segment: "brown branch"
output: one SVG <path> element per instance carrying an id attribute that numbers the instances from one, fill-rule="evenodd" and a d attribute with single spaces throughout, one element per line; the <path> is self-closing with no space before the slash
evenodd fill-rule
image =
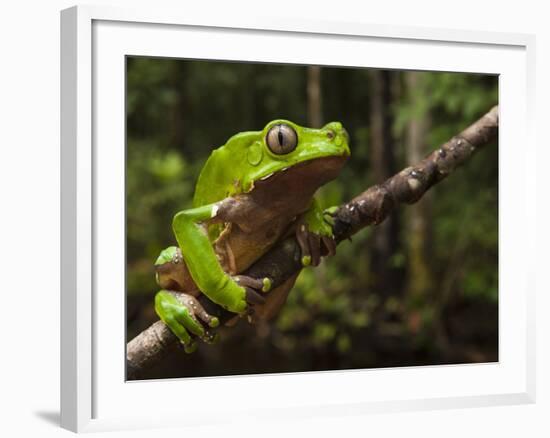
<path id="1" fill-rule="evenodd" d="M 378 185 L 373 186 L 347 203 L 339 207 L 334 216 L 334 234 L 338 242 L 347 239 L 364 227 L 380 223 L 401 203 L 411 204 L 417 202 L 429 188 L 449 175 L 456 168 L 468 160 L 477 149 L 496 139 L 498 131 L 498 106 L 495 106 L 486 114 L 458 135 L 451 139 L 416 165 L 407 168 Z M 127 344 L 127 376 L 129 380 L 139 379 L 142 373 L 160 360 L 178 345 L 177 339 L 161 321 L 157 321 Z M 294 237 L 287 239 L 276 246 L 253 265 L 245 274 L 258 278 L 267 277 L 271 278 L 275 288 L 302 268 L 300 261 L 300 249 Z M 209 313 L 218 316 L 223 323 L 235 315 L 212 303 L 204 294 L 199 299 Z"/>

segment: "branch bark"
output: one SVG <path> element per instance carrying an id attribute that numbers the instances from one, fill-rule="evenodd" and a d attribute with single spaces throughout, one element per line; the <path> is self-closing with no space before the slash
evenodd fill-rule
<path id="1" fill-rule="evenodd" d="M 497 138 L 498 130 L 498 106 L 496 106 L 473 124 L 441 146 L 414 166 L 407 167 L 382 183 L 371 187 L 347 203 L 339 207 L 334 216 L 334 234 L 337 242 L 347 239 L 360 230 L 370 225 L 380 224 L 400 203 L 412 204 L 418 201 L 431 187 L 445 178 L 466 161 L 480 148 Z M 139 379 L 143 372 L 159 361 L 178 345 L 177 339 L 161 321 L 157 321 L 130 341 L 127 345 L 127 380 Z M 257 278 L 270 277 L 275 288 L 302 268 L 300 261 L 300 249 L 294 237 L 287 239 L 276 246 L 253 265 L 245 274 Z M 203 294 L 199 299 L 209 313 L 218 316 L 223 323 L 235 315 L 210 302 Z"/>

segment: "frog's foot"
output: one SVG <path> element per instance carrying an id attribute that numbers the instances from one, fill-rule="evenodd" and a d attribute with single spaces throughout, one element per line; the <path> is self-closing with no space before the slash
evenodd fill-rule
<path id="1" fill-rule="evenodd" d="M 254 278 L 249 276 L 243 275 L 237 275 L 232 278 L 238 285 L 244 287 L 246 294 L 246 301 L 250 304 L 264 304 L 265 300 L 261 293 L 266 293 L 270 291 L 272 284 L 270 279 L 266 277 L 262 279 Z M 248 312 L 252 311 L 252 309 L 249 305 Z"/>
<path id="2" fill-rule="evenodd" d="M 302 256 L 301 260 L 303 266 L 318 266 L 320 262 L 321 256 L 333 256 L 336 252 L 336 243 L 333 237 L 329 235 L 320 234 L 310 231 L 306 223 L 300 223 L 296 229 L 296 238 L 300 247 Z"/>
<path id="3" fill-rule="evenodd" d="M 155 297 L 155 310 L 160 318 L 178 338 L 182 343 L 186 352 L 190 353 L 196 350 L 197 346 L 192 334 L 208 343 L 214 343 L 217 339 L 217 334 L 208 330 L 205 326 L 212 328 L 219 326 L 219 319 L 207 313 L 197 299 L 190 295 L 184 293 L 164 290 L 160 290 Z"/>

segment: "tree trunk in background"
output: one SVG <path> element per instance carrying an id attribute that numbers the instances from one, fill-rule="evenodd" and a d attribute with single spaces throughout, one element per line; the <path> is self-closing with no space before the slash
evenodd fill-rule
<path id="1" fill-rule="evenodd" d="M 174 61 L 171 66 L 171 85 L 177 97 L 171 108 L 172 110 L 169 115 L 171 122 L 170 136 L 169 141 L 176 148 L 182 148 L 186 141 L 186 127 L 184 121 L 186 120 L 185 115 L 188 110 L 189 105 L 187 99 L 186 81 L 185 80 L 187 67 L 185 63 Z"/>
<path id="2" fill-rule="evenodd" d="M 406 215 L 406 230 L 407 240 L 406 245 L 408 282 L 406 288 L 408 307 L 408 313 L 409 329 L 414 333 L 418 332 L 421 328 L 422 323 L 421 310 L 430 305 L 433 276 L 428 259 L 429 248 L 431 239 L 430 233 L 431 225 L 431 193 L 423 198 L 421 202 L 411 206 Z M 405 147 L 407 164 L 414 163 L 422 159 L 426 153 L 427 135 L 430 123 L 430 116 L 424 100 L 426 93 L 423 77 L 424 73 L 414 72 L 408 72 L 404 75 L 408 104 L 411 111 L 411 116 L 405 128 Z"/>
<path id="3" fill-rule="evenodd" d="M 322 107 L 321 70 L 321 66 L 307 66 L 307 122 L 309 127 L 316 128 L 322 127 L 323 123 Z M 314 274 L 318 289 L 322 289 L 325 288 L 326 282 L 326 268 L 324 258 L 318 267 L 314 270 Z M 323 196 L 323 186 L 317 192 L 316 196 L 318 199 Z M 329 206 L 323 205 L 321 206 L 325 208 Z"/>
<path id="4" fill-rule="evenodd" d="M 321 82 L 321 66 L 307 66 L 307 110 L 308 126 L 314 128 L 320 128 L 322 125 L 322 105 Z"/>
<path id="5" fill-rule="evenodd" d="M 393 120 L 390 106 L 392 101 L 391 85 L 392 73 L 388 71 L 369 70 L 370 95 L 370 140 L 371 166 L 375 183 L 381 183 L 393 174 L 396 170 L 395 152 L 393 146 L 392 130 Z M 396 294 L 398 290 L 398 277 L 392 261 L 392 257 L 398 249 L 398 240 L 399 228 L 397 215 L 391 215 L 387 220 L 373 230 L 370 252 L 370 272 L 371 279 L 370 284 L 374 292 L 385 298 Z"/>

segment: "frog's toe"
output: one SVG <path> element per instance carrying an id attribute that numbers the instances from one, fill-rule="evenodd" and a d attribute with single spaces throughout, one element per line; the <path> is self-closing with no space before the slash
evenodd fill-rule
<path id="1" fill-rule="evenodd" d="M 189 354 L 192 353 L 196 351 L 198 347 L 196 342 L 192 341 L 188 342 L 190 343 L 185 344 L 185 343 L 183 344 L 184 348 L 184 351 Z"/>
<path id="2" fill-rule="evenodd" d="M 187 295 L 180 297 L 180 301 L 182 301 L 187 308 L 191 310 L 194 316 L 199 318 L 203 322 L 212 328 L 219 326 L 219 320 L 217 317 L 210 315 L 196 298 L 190 295 Z"/>
<path id="3" fill-rule="evenodd" d="M 322 242 L 325 248 L 327 257 L 328 256 L 334 256 L 336 253 L 336 242 L 333 237 L 327 236 L 321 236 Z"/>
<path id="4" fill-rule="evenodd" d="M 323 212 L 323 219 L 324 221 L 330 228 L 332 230 L 335 224 L 335 216 L 336 212 L 338 209 L 336 206 L 335 209 L 328 209 Z"/>
<path id="5" fill-rule="evenodd" d="M 301 254 L 301 261 L 303 266 L 309 266 L 312 261 L 311 253 L 308 236 L 308 232 L 305 224 L 300 224 L 296 230 L 296 238 L 300 248 Z"/>
<path id="6" fill-rule="evenodd" d="M 271 288 L 271 280 L 266 277 L 262 279 L 259 279 L 244 275 L 238 275 L 233 278 L 237 284 L 245 289 L 245 299 L 247 303 L 252 305 L 259 304 L 264 304 L 265 300 L 261 293 L 269 291 Z"/>
<path id="7" fill-rule="evenodd" d="M 164 315 L 160 317 L 162 320 L 180 341 L 184 346 L 191 344 L 191 337 L 185 326 L 178 321 L 173 315 Z"/>
<path id="8" fill-rule="evenodd" d="M 252 304 L 265 304 L 265 299 L 255 290 L 249 287 L 245 287 L 245 293 L 247 303 Z"/>
<path id="9" fill-rule="evenodd" d="M 214 332 L 206 331 L 206 333 L 204 337 L 201 339 L 205 342 L 209 344 L 215 344 L 219 342 L 220 338 L 220 336 L 218 332 Z"/>
<path id="10" fill-rule="evenodd" d="M 310 233 L 308 235 L 308 243 L 310 248 L 311 258 L 311 266 L 318 266 L 320 262 L 321 256 L 320 246 L 321 244 L 321 238 L 318 234 Z"/>
<path id="11" fill-rule="evenodd" d="M 302 255 L 302 266 L 318 266 L 322 256 L 326 255 L 330 256 L 335 254 L 336 246 L 334 239 L 330 236 L 316 233 L 309 231 L 305 224 L 300 224 L 296 231 L 296 236 Z"/>
<path id="12" fill-rule="evenodd" d="M 244 275 L 238 275 L 233 277 L 233 279 L 239 286 L 243 288 L 245 293 L 244 297 L 245 301 L 245 307 L 243 312 L 239 312 L 241 316 L 251 315 L 254 311 L 254 305 L 262 305 L 266 303 L 266 299 L 262 295 L 270 290 L 272 285 L 271 279 L 265 277 L 260 279 Z"/>
<path id="13" fill-rule="evenodd" d="M 239 275 L 234 277 L 234 279 L 240 286 L 247 287 L 263 292 L 268 292 L 271 288 L 272 284 L 271 280 L 267 277 L 260 279 L 244 275 Z"/>

